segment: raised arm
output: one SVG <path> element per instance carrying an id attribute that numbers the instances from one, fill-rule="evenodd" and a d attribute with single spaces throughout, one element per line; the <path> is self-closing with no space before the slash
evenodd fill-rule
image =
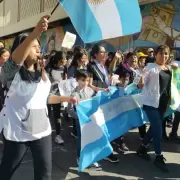
<path id="1" fill-rule="evenodd" d="M 21 65 L 22 65 L 27 58 L 30 53 L 30 47 L 31 47 L 34 40 L 38 38 L 41 34 L 42 32 L 47 31 L 48 27 L 48 20 L 46 20 L 50 17 L 47 15 L 45 17 L 44 15 L 34 29 L 24 41 L 16 48 L 12 54 L 12 59 L 16 64 Z"/>
<path id="2" fill-rule="evenodd" d="M 74 97 L 68 96 L 62 96 L 50 95 L 48 98 L 48 102 L 46 103 L 51 104 L 58 104 L 64 102 L 66 102 L 74 104 L 78 104 L 78 100 Z"/>
<path id="3" fill-rule="evenodd" d="M 119 64 L 122 60 L 122 56 L 120 51 L 117 51 L 114 57 L 114 58 L 110 64 L 109 68 L 110 72 L 115 72 L 113 71 L 117 68 L 117 64 Z"/>

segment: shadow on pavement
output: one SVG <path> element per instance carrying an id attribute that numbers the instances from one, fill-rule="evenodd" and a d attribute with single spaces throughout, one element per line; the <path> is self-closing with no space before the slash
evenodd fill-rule
<path id="1" fill-rule="evenodd" d="M 141 143 L 142 142 L 139 137 L 139 133 L 137 132 L 128 132 L 126 135 L 125 133 L 124 140 L 128 147 L 130 151 L 136 151 L 138 147 Z M 163 152 L 176 153 L 180 153 L 180 143 L 171 141 L 172 140 L 164 141 L 162 139 L 162 150 Z M 150 150 L 153 150 L 152 144 L 151 142 L 149 146 Z"/>
<path id="2" fill-rule="evenodd" d="M 115 165 L 104 162 L 101 163 L 104 171 L 107 172 L 113 173 L 128 177 L 128 179 L 131 179 L 131 177 L 136 177 L 140 179 L 150 180 L 155 179 L 180 179 L 180 173 L 179 168 L 180 170 L 180 165 L 178 164 L 171 163 L 167 163 L 168 168 L 170 172 L 168 173 L 163 173 L 153 165 L 153 159 L 155 158 L 152 158 L 152 160 L 147 162 L 139 157 L 134 153 L 131 153 L 122 155 L 119 156 L 120 160 L 119 164 Z"/>

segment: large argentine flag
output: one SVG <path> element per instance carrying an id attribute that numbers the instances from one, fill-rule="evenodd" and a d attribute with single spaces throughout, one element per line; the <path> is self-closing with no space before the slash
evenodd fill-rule
<path id="1" fill-rule="evenodd" d="M 86 43 L 98 41 L 103 39 L 107 39 L 133 34 L 141 30 L 142 20 L 138 0 L 59 0 L 62 6 L 66 11 L 70 18 L 79 35 L 81 36 L 82 40 Z"/>
<path id="2" fill-rule="evenodd" d="M 76 107 L 79 118 L 81 130 L 81 153 L 79 165 L 79 171 L 83 170 L 93 163 L 98 161 L 104 158 L 110 154 L 113 150 L 110 143 L 113 140 L 119 137 L 131 129 L 142 125 L 149 121 L 145 113 L 142 108 L 140 101 L 141 96 L 140 91 L 135 84 L 130 84 L 124 91 L 120 90 L 115 87 L 110 87 L 111 93 L 109 94 L 101 92 L 94 97 L 90 100 L 84 101 L 77 105 Z M 170 107 L 165 116 L 171 115 L 174 111 Z M 176 97 L 172 100 L 176 103 Z"/>
<path id="3" fill-rule="evenodd" d="M 139 102 L 139 94 L 131 96 L 124 96 L 124 92 L 114 87 L 115 88 L 111 88 L 111 93 L 109 94 L 102 92 L 97 95 L 90 100 L 84 101 L 77 105 L 76 107 L 79 118 L 81 129 L 81 153 L 79 165 L 79 171 L 83 170 L 93 163 L 98 161 L 104 158 L 112 153 L 112 148 L 110 142 L 115 139 L 119 137 L 133 128 L 143 125 L 147 120 L 146 114 L 142 111 L 141 105 Z"/>

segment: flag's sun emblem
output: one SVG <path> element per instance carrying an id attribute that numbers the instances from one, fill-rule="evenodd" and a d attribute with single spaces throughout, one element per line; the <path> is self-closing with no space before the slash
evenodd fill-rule
<path id="1" fill-rule="evenodd" d="M 89 2 L 90 3 L 96 5 L 101 4 L 106 0 L 88 0 Z"/>

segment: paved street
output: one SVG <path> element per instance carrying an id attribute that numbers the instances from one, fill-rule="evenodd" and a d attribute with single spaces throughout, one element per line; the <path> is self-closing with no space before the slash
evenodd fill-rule
<path id="1" fill-rule="evenodd" d="M 140 179 L 150 180 L 157 179 L 165 180 L 166 179 L 180 179 L 180 145 L 169 142 L 170 143 L 163 143 L 164 153 L 169 167 L 170 173 L 166 173 L 164 174 L 158 171 L 153 165 L 151 161 L 147 162 L 140 158 L 135 155 L 135 151 L 140 142 L 138 134 L 136 130 L 131 132 L 126 135 L 125 139 L 131 151 L 123 155 L 118 155 L 121 161 L 117 164 L 110 164 L 109 162 L 101 161 L 101 164 L 103 168 L 103 172 L 98 172 L 90 170 L 86 170 L 85 172 L 78 174 L 77 169 L 76 160 L 75 141 L 70 135 L 71 128 L 66 125 L 63 132 L 63 136 L 65 136 L 65 143 L 64 147 L 56 146 L 58 145 L 53 144 L 53 169 L 52 180 L 109 180 Z M 33 173 L 31 153 L 28 152 L 21 166 L 15 174 L 12 180 L 33 180 Z M 152 153 L 152 159 L 155 157 Z"/>

